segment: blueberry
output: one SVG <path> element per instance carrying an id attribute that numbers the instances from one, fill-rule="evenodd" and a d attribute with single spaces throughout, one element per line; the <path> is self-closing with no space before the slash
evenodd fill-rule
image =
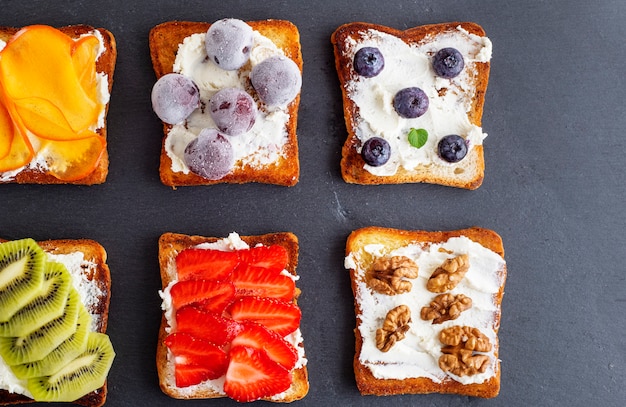
<path id="1" fill-rule="evenodd" d="M 356 52 L 353 63 L 354 69 L 359 75 L 366 77 L 373 77 L 378 75 L 384 67 L 384 57 L 378 48 L 372 47 L 363 47 Z"/>
<path id="2" fill-rule="evenodd" d="M 461 53 L 457 49 L 450 47 L 439 50 L 433 58 L 432 64 L 436 74 L 443 78 L 451 79 L 459 75 L 464 67 L 464 59 Z"/>
<path id="3" fill-rule="evenodd" d="M 428 97 L 422 89 L 415 87 L 408 88 L 405 88 L 399 91 L 394 97 L 393 102 L 394 108 L 401 117 L 408 118 L 416 118 L 422 116 L 428 109 L 429 105 L 429 101 Z"/>
<path id="4" fill-rule="evenodd" d="M 464 139 L 458 135 L 452 134 L 444 137 L 439 141 L 438 146 L 438 152 L 440 157 L 444 160 L 450 163 L 455 163 L 460 161 L 466 156 L 467 152 L 467 145 Z"/>
<path id="5" fill-rule="evenodd" d="M 361 154 L 362 157 L 367 164 L 375 167 L 384 165 L 389 160 L 391 151 L 389 143 L 385 140 L 379 137 L 373 137 L 367 140 L 366 140 L 362 147 Z"/>

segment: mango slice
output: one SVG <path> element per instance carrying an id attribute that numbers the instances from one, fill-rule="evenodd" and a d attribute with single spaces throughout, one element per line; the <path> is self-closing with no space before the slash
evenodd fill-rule
<path id="1" fill-rule="evenodd" d="M 22 136 L 19 132 L 15 131 L 12 140 L 8 154 L 0 160 L 0 172 L 11 171 L 22 167 L 28 164 L 33 159 L 34 155 L 29 141 Z M 5 136 L 1 135 L 0 140 Z"/>
<path id="2" fill-rule="evenodd" d="M 12 120 L 7 109 L 4 104 L 0 97 L 0 160 L 7 156 L 11 150 L 11 144 L 16 133 L 14 125 Z"/>
<path id="3" fill-rule="evenodd" d="M 83 178 L 93 172 L 97 165 L 106 147 L 106 140 L 102 137 L 92 132 L 92 136 L 81 140 L 65 141 L 49 140 L 45 141 L 41 148 L 40 153 L 44 158 L 48 166 L 48 172 L 60 180 L 71 181 Z"/>

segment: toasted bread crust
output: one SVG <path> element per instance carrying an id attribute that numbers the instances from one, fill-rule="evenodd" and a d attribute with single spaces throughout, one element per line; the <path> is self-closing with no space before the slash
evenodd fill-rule
<path id="1" fill-rule="evenodd" d="M 347 183 L 364 184 L 392 184 L 425 182 L 470 189 L 476 189 L 481 185 L 484 177 L 484 154 L 482 145 L 475 145 L 463 160 L 464 173 L 460 175 L 455 172 L 456 166 L 442 167 L 435 171 L 426 166 L 418 166 L 414 171 L 400 167 L 394 176 L 377 176 L 364 169 L 364 162 L 357 150 L 362 145 L 356 134 L 360 109 L 349 96 L 346 85 L 353 78 L 352 63 L 346 55 L 349 40 L 359 40 L 360 33 L 370 30 L 380 31 L 397 37 L 409 44 L 428 42 L 428 36 L 454 30 L 459 26 L 473 34 L 484 36 L 485 32 L 478 24 L 467 22 L 454 22 L 421 26 L 402 31 L 381 25 L 359 22 L 342 25 L 332 34 L 331 41 L 334 47 L 335 63 L 341 87 L 344 110 L 344 115 L 348 136 L 342 148 L 341 172 L 344 179 Z M 476 63 L 476 74 L 473 78 L 476 91 L 468 117 L 471 123 L 481 127 L 485 93 L 487 88 L 490 66 L 489 62 Z"/>
<path id="2" fill-rule="evenodd" d="M 105 148 L 96 168 L 87 176 L 77 180 L 71 181 L 67 181 L 61 180 L 45 172 L 31 168 L 26 168 L 10 180 L 4 181 L 0 180 L 0 183 L 43 184 L 64 184 L 91 185 L 104 183 L 108 174 L 109 158 L 108 153 L 108 149 Z M 96 28 L 86 25 L 74 25 L 58 28 L 60 31 L 73 38 L 77 38 L 80 36 L 97 30 L 102 36 L 105 50 L 96 62 L 96 71 L 100 73 L 105 73 L 108 77 L 108 89 L 110 95 L 112 89 L 114 72 L 117 56 L 117 51 L 115 38 L 111 32 L 103 28 Z M 21 28 L 7 27 L 0 27 L 0 40 L 7 41 Z M 107 139 L 107 130 L 106 119 L 110 102 L 105 105 L 104 126 L 95 132 Z"/>
<path id="3" fill-rule="evenodd" d="M 298 147 L 296 131 L 300 94 L 288 105 L 288 112 L 290 119 L 287 124 L 288 140 L 284 148 L 284 155 L 275 163 L 255 168 L 238 164 L 232 172 L 218 180 L 209 180 L 192 173 L 173 172 L 171 168 L 172 162 L 165 150 L 165 139 L 172 126 L 164 123 L 163 128 L 164 135 L 162 145 L 159 170 L 161 180 L 164 185 L 175 187 L 179 186 L 210 185 L 222 183 L 242 183 L 255 182 L 291 186 L 295 185 L 299 178 L 299 170 Z M 193 34 L 206 32 L 211 24 L 202 22 L 170 21 L 158 25 L 152 28 L 149 37 L 150 52 L 153 66 L 157 79 L 166 74 L 172 72 L 179 44 L 187 37 Z M 299 33 L 296 26 L 287 21 L 280 20 L 247 21 L 252 28 L 273 41 L 278 48 L 282 49 L 287 56 L 294 61 L 302 73 L 303 65 Z"/>
<path id="4" fill-rule="evenodd" d="M 164 233 L 159 240 L 159 261 L 162 284 L 163 289 L 176 279 L 174 263 L 177 255 L 182 250 L 204 243 L 213 243 L 221 239 L 214 237 L 193 236 L 175 233 Z M 167 346 L 163 343 L 167 335 L 166 328 L 168 323 L 163 315 L 159 331 L 156 357 L 156 361 L 160 387 L 164 393 L 174 398 L 183 399 L 194 399 L 217 398 L 225 397 L 224 395 L 210 390 L 195 391 L 191 394 L 176 387 L 173 375 L 173 367 L 167 362 Z M 273 245 L 281 245 L 286 249 L 289 255 L 289 259 L 286 270 L 293 275 L 297 275 L 296 271 L 299 247 L 297 236 L 289 232 L 283 232 L 252 236 L 241 236 L 239 237 L 251 247 L 261 244 L 266 246 Z M 292 385 L 280 399 L 267 398 L 263 400 L 278 402 L 290 402 L 301 399 L 308 393 L 309 385 L 307 368 L 304 366 L 292 371 Z M 297 298 L 300 292 L 296 287 L 296 297 L 293 301 L 297 305 Z"/>
<path id="5" fill-rule="evenodd" d="M 92 281 L 96 281 L 102 295 L 98 298 L 98 302 L 95 307 L 89 309 L 90 313 L 98 316 L 97 332 L 106 333 L 111 292 L 111 281 L 110 270 L 106 262 L 107 258 L 107 254 L 104 248 L 98 242 L 88 239 L 81 239 L 75 240 L 63 239 L 61 240 L 49 240 L 37 242 L 45 252 L 53 254 L 70 254 L 78 251 L 83 253 L 85 261 L 93 263 L 97 265 L 93 273 L 88 274 L 87 278 Z M 105 404 L 108 391 L 106 381 L 104 386 L 88 394 L 72 403 L 87 407 L 99 407 Z M 0 405 L 5 405 L 34 403 L 33 400 L 20 394 L 10 393 L 5 390 L 0 390 Z M 90 272 L 86 268 L 84 272 Z"/>
<path id="6" fill-rule="evenodd" d="M 355 329 L 355 354 L 353 362 L 353 366 L 358 389 L 364 395 L 378 395 L 439 393 L 458 394 L 486 398 L 492 398 L 498 395 L 500 387 L 500 368 L 498 343 L 494 344 L 494 355 L 497 361 L 495 376 L 480 384 L 469 384 L 465 385 L 451 379 L 438 383 L 426 378 L 411 378 L 402 380 L 392 379 L 379 379 L 374 376 L 367 366 L 360 363 L 359 358 L 363 343 L 363 339 L 358 328 L 362 311 L 359 303 L 355 300 L 355 311 L 357 322 L 357 329 Z M 453 237 L 464 236 L 474 241 L 504 257 L 504 249 L 501 237 L 492 230 L 476 227 L 466 229 L 450 231 L 410 231 L 378 227 L 366 227 L 352 232 L 347 239 L 346 248 L 346 255 L 357 253 L 366 259 L 362 262 L 367 262 L 372 258 L 363 251 L 366 245 L 375 243 L 384 245 L 386 250 L 390 251 L 413 243 L 432 244 L 444 242 Z M 502 284 L 497 294 L 494 295 L 494 301 L 499 307 L 502 301 L 506 272 L 506 268 L 498 271 L 502 278 Z M 356 270 L 350 269 L 351 287 L 355 295 L 357 288 L 357 281 Z M 497 333 L 500 323 L 501 314 L 497 311 L 494 324 Z"/>

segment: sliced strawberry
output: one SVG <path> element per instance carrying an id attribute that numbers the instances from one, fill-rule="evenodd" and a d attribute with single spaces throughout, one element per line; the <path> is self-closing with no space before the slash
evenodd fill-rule
<path id="1" fill-rule="evenodd" d="M 283 246 L 277 245 L 272 245 L 270 246 L 258 246 L 245 250 L 240 250 L 237 252 L 241 261 L 249 265 L 266 269 L 273 272 L 279 272 L 286 268 L 289 258 L 288 252 Z"/>
<path id="2" fill-rule="evenodd" d="M 292 278 L 285 275 L 275 273 L 263 268 L 242 264 L 236 268 L 231 276 L 231 279 L 235 287 L 237 297 L 246 296 L 271 297 L 289 301 L 293 299 L 295 292 L 295 284 Z"/>
<path id="3" fill-rule="evenodd" d="M 237 252 L 229 252 L 216 250 L 191 248 L 181 251 L 176 258 L 178 281 L 187 280 L 201 279 L 212 280 L 226 280 L 239 262 Z"/>
<path id="4" fill-rule="evenodd" d="M 228 368 L 229 360 L 229 356 L 221 349 L 207 341 L 192 336 L 184 333 L 175 333 L 169 335 L 165 340 L 165 344 L 174 355 L 176 387 L 187 387 L 201 382 L 207 380 L 216 379 L 225 374 Z"/>
<path id="5" fill-rule="evenodd" d="M 248 402 L 271 396 L 286 391 L 291 385 L 291 376 L 289 371 L 270 359 L 265 353 L 254 349 L 242 346 L 236 346 L 231 348 L 230 353 L 230 360 L 224 384 L 224 391 L 231 398 L 239 402 Z"/>
<path id="6" fill-rule="evenodd" d="M 185 281 L 179 281 L 173 285 L 170 291 L 173 307 L 179 309 L 187 305 L 193 304 L 198 308 L 220 314 L 235 297 L 235 287 L 232 282 L 228 281 L 204 280 L 187 280 Z"/>
<path id="7" fill-rule="evenodd" d="M 226 310 L 234 320 L 242 322 L 249 321 L 258 323 L 275 332 L 282 337 L 294 331 L 299 327 L 301 316 L 301 312 L 298 306 L 292 303 L 271 298 L 253 297 L 243 297 L 234 301 Z"/>
<path id="8" fill-rule="evenodd" d="M 176 312 L 176 332 L 186 333 L 210 342 L 216 345 L 221 346 L 232 340 L 240 330 L 239 323 L 231 319 L 227 319 L 213 313 L 200 310 L 192 306 L 187 306 L 180 309 Z"/>
<path id="9" fill-rule="evenodd" d="M 286 341 L 280 336 L 274 332 L 269 330 L 263 326 L 255 323 L 247 322 L 241 325 L 242 329 L 232 341 L 232 346 L 244 346 L 258 350 L 265 351 L 270 358 L 288 370 L 293 369 L 298 359 L 297 351 L 290 343 Z"/>

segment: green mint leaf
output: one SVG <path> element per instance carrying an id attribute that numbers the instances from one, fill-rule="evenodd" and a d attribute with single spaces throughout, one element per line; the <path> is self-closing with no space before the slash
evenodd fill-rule
<path id="1" fill-rule="evenodd" d="M 428 138 L 428 132 L 424 129 L 418 129 L 412 128 L 408 135 L 408 140 L 410 144 L 414 147 L 418 148 L 418 149 L 425 145 Z"/>

